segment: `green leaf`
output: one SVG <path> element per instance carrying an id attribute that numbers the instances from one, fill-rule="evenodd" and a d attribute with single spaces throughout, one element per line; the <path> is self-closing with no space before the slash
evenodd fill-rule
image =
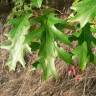
<path id="1" fill-rule="evenodd" d="M 21 63 L 23 67 L 25 67 L 25 63 L 26 64 L 24 60 L 24 54 L 26 50 L 29 50 L 30 52 L 30 48 L 28 44 L 26 43 L 25 42 L 25 37 L 28 32 L 28 30 L 30 26 L 30 24 L 28 18 L 30 17 L 26 16 L 22 16 L 17 18 L 11 23 L 14 25 L 10 32 L 9 31 L 8 38 L 11 38 L 8 40 L 12 42 L 11 43 L 9 49 L 9 57 L 6 65 L 8 66 L 10 70 L 15 70 L 16 66 L 16 63 L 19 62 L 20 62 L 20 65 Z M 6 46 L 7 48 L 7 45 Z"/>
<path id="2" fill-rule="evenodd" d="M 92 33 L 90 29 L 90 24 L 88 22 L 80 31 L 81 34 L 80 35 L 78 39 L 80 40 L 78 40 L 79 44 L 80 44 L 85 41 L 87 42 L 88 46 L 89 47 L 92 41 L 93 35 L 92 37 Z"/>
<path id="3" fill-rule="evenodd" d="M 59 48 L 57 47 L 58 54 L 59 58 L 60 58 L 69 64 L 72 64 L 72 54 L 71 54 L 67 52 L 62 48 Z"/>
<path id="4" fill-rule="evenodd" d="M 87 61 L 92 62 L 94 61 L 94 55 L 92 51 L 92 47 L 95 47 L 95 44 L 96 40 L 93 35 L 91 31 L 91 27 L 90 23 L 88 23 L 80 30 L 80 34 L 78 38 L 75 39 L 78 40 L 78 44 L 77 49 L 76 47 L 73 51 L 73 55 L 74 53 L 73 57 L 77 57 L 79 59 L 80 67 L 83 71 L 84 70 L 86 66 L 86 64 L 89 62 Z M 74 37 L 72 38 L 70 39 L 72 39 L 76 38 Z"/>
<path id="5" fill-rule="evenodd" d="M 32 0 L 32 4 L 34 8 L 35 7 L 40 8 L 42 4 L 43 0 Z"/>
<path id="6" fill-rule="evenodd" d="M 47 22 L 49 30 L 49 31 L 53 32 L 55 37 L 62 42 L 67 44 L 71 44 L 70 43 L 68 36 L 66 35 L 58 29 L 56 28 L 55 24 L 62 24 L 63 22 L 64 26 L 68 23 L 67 22 L 63 20 L 56 17 L 55 18 L 55 14 L 49 14 L 48 17 L 48 21 Z"/>
<path id="7" fill-rule="evenodd" d="M 40 52 L 39 53 L 40 59 L 40 63 L 42 67 L 44 75 L 43 73 L 43 77 L 44 79 L 48 79 L 49 76 L 53 75 L 55 78 L 57 75 L 57 73 L 55 68 L 55 64 L 54 64 L 56 56 L 57 56 L 56 53 L 54 42 L 53 33 L 46 30 L 46 31 L 43 32 L 41 40 Z"/>
<path id="8" fill-rule="evenodd" d="M 48 13 L 48 24 L 52 25 L 59 24 L 63 24 L 63 26 L 68 24 L 67 23 L 65 20 L 64 20 L 57 17 L 56 16 L 54 13 L 50 13 L 49 15 Z"/>
<path id="9" fill-rule="evenodd" d="M 33 38 L 35 35 L 33 34 L 39 33 L 39 29 L 41 34 L 39 39 L 38 42 L 40 39 L 40 47 L 39 54 L 39 58 L 38 62 L 39 61 L 38 65 L 42 67 L 40 68 L 43 69 L 43 79 L 48 79 L 49 76 L 54 76 L 56 79 L 57 75 L 57 74 L 55 66 L 55 59 L 57 56 L 57 52 L 58 54 L 56 47 L 56 40 L 59 40 L 65 43 L 70 44 L 70 42 L 68 36 L 66 35 L 58 29 L 56 28 L 55 24 L 64 24 L 65 27 L 66 23 L 64 20 L 57 18 L 52 12 L 51 14 L 48 10 L 48 12 L 44 12 L 44 14 L 39 17 L 36 18 L 37 22 L 41 25 L 40 26 L 38 30 L 31 31 L 33 32 L 32 34 L 34 35 L 28 34 Z M 62 53 L 62 56 L 63 60 L 67 61 L 67 62 L 71 62 L 71 58 L 68 53 L 63 51 L 65 55 L 68 56 L 68 59 L 67 58 L 67 57 L 64 59 L 65 56 L 64 57 Z M 36 38 L 38 36 L 34 37 Z M 36 65 L 37 67 L 37 64 Z M 69 59 L 69 61 L 68 60 Z"/>
<path id="10" fill-rule="evenodd" d="M 55 38 L 62 42 L 66 44 L 69 44 L 70 46 L 70 41 L 67 35 L 66 35 L 60 31 L 53 25 L 51 25 L 49 30 L 53 32 L 55 37 L 57 37 Z"/>
<path id="11" fill-rule="evenodd" d="M 96 15 L 96 0 L 81 0 L 80 2 L 73 5 L 72 8 L 74 10 L 77 12 L 75 16 L 71 19 L 73 22 L 80 22 L 81 27 L 84 27 L 89 20 L 90 22 L 90 19 L 93 19 Z"/>
<path id="12" fill-rule="evenodd" d="M 76 58 L 77 57 L 79 59 L 80 67 L 83 71 L 86 67 L 86 65 L 88 61 L 88 55 L 87 57 L 88 53 L 87 44 L 88 43 L 84 42 L 83 43 L 73 50 L 72 52 Z"/>

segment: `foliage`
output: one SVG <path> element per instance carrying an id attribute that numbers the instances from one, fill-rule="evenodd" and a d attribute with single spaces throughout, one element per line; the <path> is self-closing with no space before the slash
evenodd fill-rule
<path id="1" fill-rule="evenodd" d="M 77 11 L 77 13 L 73 19 L 73 21 L 81 22 L 80 23 L 82 28 L 83 27 L 87 24 L 85 23 L 89 23 L 87 22 L 89 21 L 96 16 L 96 3 L 95 5 L 96 1 L 96 0 L 83 0 L 78 3 L 73 5 L 72 8 L 73 9 L 76 11 Z M 82 7 L 83 6 L 85 7 Z"/>
<path id="2" fill-rule="evenodd" d="M 75 0 L 72 7 L 73 11 L 73 16 L 69 16 L 68 20 L 64 20 L 59 18 L 56 13 L 52 8 L 48 8 L 44 9 L 41 5 L 43 4 L 43 0 L 13 0 L 15 6 L 12 11 L 12 12 L 9 17 L 9 21 L 8 21 L 12 26 L 13 27 L 10 31 L 7 36 L 8 40 L 5 45 L 2 45 L 1 48 L 4 48 L 9 50 L 9 58 L 7 62 L 7 64 L 10 70 L 15 70 L 17 62 L 20 62 L 24 68 L 25 66 L 24 56 L 25 52 L 31 52 L 39 50 L 38 51 L 38 59 L 33 65 L 32 63 L 32 67 L 37 68 L 39 68 L 43 70 L 43 79 L 48 79 L 48 77 L 52 75 L 52 76 L 57 77 L 57 73 L 55 67 L 55 63 L 54 63 L 57 57 L 61 58 L 62 59 L 68 64 L 73 64 L 72 60 L 78 58 L 80 68 L 83 70 L 87 67 L 86 66 L 89 62 L 96 63 L 95 57 L 96 57 L 93 51 L 92 52 L 92 48 L 95 48 L 96 40 L 94 34 L 96 30 L 95 25 L 92 23 L 95 21 L 96 11 L 96 4 L 95 6 L 96 1 L 94 0 Z M 76 48 L 74 48 L 71 52 L 67 52 L 67 51 L 60 47 L 59 48 L 58 42 L 61 42 L 68 45 L 70 48 L 71 46 L 71 42 L 74 41 L 78 41 Z M 62 30 L 63 25 L 63 29 L 67 27 L 71 26 L 75 29 L 74 30 L 71 36 L 66 35 Z M 78 26 L 79 22 L 80 24 L 79 28 Z"/>
<path id="3" fill-rule="evenodd" d="M 29 46 L 28 45 L 25 41 L 25 37 L 26 39 L 25 35 L 28 34 L 28 30 L 30 26 L 30 24 L 28 20 L 28 17 L 26 16 L 21 16 L 20 18 L 19 16 L 17 20 L 17 18 L 13 20 L 10 21 L 11 25 L 12 23 L 14 28 L 12 28 L 12 29 L 8 35 L 7 37 L 8 37 L 7 45 L 3 46 L 5 45 L 1 46 L 1 47 L 9 50 L 10 53 L 9 58 L 7 62 L 8 67 L 9 65 L 10 70 L 15 70 L 16 66 L 16 64 L 18 61 L 23 65 L 21 66 L 25 67 L 25 63 L 23 58 L 24 56 L 25 51 L 24 53 L 25 49 L 26 51 L 29 50 Z"/>

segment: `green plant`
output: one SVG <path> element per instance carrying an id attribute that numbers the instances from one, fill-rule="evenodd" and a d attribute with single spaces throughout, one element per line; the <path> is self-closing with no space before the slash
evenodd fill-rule
<path id="1" fill-rule="evenodd" d="M 15 6 L 12 11 L 12 12 L 9 16 L 8 21 L 13 27 L 9 33 L 7 34 L 8 39 L 5 45 L 2 45 L 1 48 L 4 48 L 9 50 L 9 58 L 7 62 L 7 66 L 8 65 L 10 70 L 15 70 L 16 66 L 16 62 L 20 62 L 24 68 L 25 66 L 24 56 L 25 52 L 30 52 L 38 50 L 38 54 L 39 58 L 38 59 L 32 66 L 36 68 L 39 68 L 43 70 L 43 78 L 46 79 L 51 75 L 52 75 L 57 78 L 57 73 L 55 67 L 54 60 L 58 57 L 64 60 L 66 63 L 70 64 L 74 63 L 71 61 L 75 58 L 78 58 L 80 67 L 83 71 L 88 63 L 88 62 L 92 62 L 96 63 L 95 57 L 96 59 L 96 57 L 92 49 L 93 48 L 95 47 L 96 41 L 94 34 L 96 30 L 95 26 L 93 22 L 94 20 L 95 22 L 96 13 L 95 15 L 96 9 L 95 0 L 80 0 L 82 1 L 76 0 L 73 4 L 72 9 L 76 11 L 73 12 L 73 16 L 69 16 L 68 20 L 64 20 L 59 18 L 53 9 L 49 8 L 47 8 L 43 9 L 41 6 L 43 2 L 43 0 L 13 0 Z M 67 51 L 60 47 L 59 48 L 58 41 L 66 44 L 71 47 L 71 42 L 75 40 L 79 42 L 76 48 L 71 51 L 73 52 L 65 52 Z M 69 28 L 70 26 L 74 28 L 74 31 L 71 36 L 66 35 L 62 30 L 62 28 Z M 80 23 L 80 26 L 77 25 Z"/>

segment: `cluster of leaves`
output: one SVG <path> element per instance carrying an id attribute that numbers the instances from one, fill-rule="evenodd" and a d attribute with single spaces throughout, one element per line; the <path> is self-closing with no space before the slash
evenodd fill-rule
<path id="1" fill-rule="evenodd" d="M 96 57 L 93 51 L 92 52 L 92 48 L 95 48 L 96 44 L 95 46 L 96 42 L 96 38 L 94 36 L 94 32 L 96 32 L 95 27 L 93 22 L 94 22 L 96 15 L 96 4 L 95 6 L 96 1 L 94 0 L 93 1 L 89 0 L 81 0 L 81 1 L 77 3 L 74 3 L 73 7 L 72 5 L 72 10 L 73 8 L 76 12 L 72 19 L 71 20 L 72 22 L 76 22 L 80 23 L 80 25 L 79 32 L 74 32 L 73 36 L 73 40 L 74 39 L 78 41 L 78 45 L 77 46 L 72 52 L 74 54 L 73 57 L 76 56 L 74 57 L 78 57 L 80 65 L 80 67 L 83 71 L 85 69 L 87 64 L 88 64 L 88 62 L 96 63 L 95 60 Z M 85 7 L 82 7 L 83 6 Z"/>
<path id="2" fill-rule="evenodd" d="M 78 58 L 79 64 L 81 69 L 84 70 L 89 61 L 90 62 L 96 63 L 95 57 L 96 59 L 96 57 L 93 51 L 92 52 L 92 48 L 95 48 L 96 40 L 94 36 L 94 32 L 96 31 L 95 24 L 94 26 L 93 21 L 95 21 L 96 11 L 96 4 L 95 6 L 96 1 L 94 0 L 74 0 L 77 1 L 73 3 L 72 9 L 74 10 L 73 14 L 74 15 L 69 17 L 68 21 L 58 18 L 52 9 L 40 9 L 40 11 L 38 15 L 34 16 L 34 9 L 35 11 L 37 10 L 38 11 L 42 4 L 43 0 L 13 0 L 15 5 L 14 9 L 13 7 L 12 17 L 9 21 L 9 22 L 13 27 L 7 35 L 8 39 L 5 45 L 2 45 L 1 48 L 5 48 L 5 49 L 9 50 L 9 57 L 7 63 L 8 66 L 10 70 L 15 70 L 17 62 L 20 62 L 20 65 L 21 63 L 24 68 L 25 66 L 24 56 L 26 52 L 30 52 L 31 53 L 38 50 L 38 60 L 33 64 L 33 67 L 42 69 L 43 71 L 43 78 L 46 79 L 50 76 L 52 75 L 55 77 L 57 77 L 57 73 L 55 68 L 55 64 L 54 63 L 56 58 L 58 57 L 64 60 L 66 63 L 71 64 L 72 64 L 72 60 L 75 58 Z M 78 44 L 76 48 L 72 50 L 73 51 L 69 53 L 58 45 L 58 41 L 62 42 L 62 43 L 66 44 L 71 47 L 71 42 L 74 41 L 78 41 Z M 72 22 L 77 22 L 72 25 L 75 29 L 75 30 L 71 36 L 69 36 L 65 34 L 61 31 L 62 25 L 64 29 L 68 25 L 72 24 Z M 78 25 L 78 24 L 80 24 L 79 28 Z"/>

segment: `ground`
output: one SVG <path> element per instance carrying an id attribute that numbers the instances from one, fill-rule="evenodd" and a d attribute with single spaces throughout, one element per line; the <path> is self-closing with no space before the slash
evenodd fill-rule
<path id="1" fill-rule="evenodd" d="M 41 80 L 42 73 L 40 70 L 32 71 L 31 68 L 32 67 L 31 62 L 35 62 L 34 61 L 36 58 L 36 53 L 30 54 L 26 54 L 25 59 L 27 64 L 25 69 L 23 69 L 18 63 L 16 70 L 14 71 L 10 71 L 10 73 L 8 69 L 5 65 L 6 61 L 8 57 L 8 52 L 5 50 L 1 50 L 0 53 L 0 96 L 96 96 L 96 66 L 93 64 L 89 64 L 84 72 L 78 71 L 77 70 L 76 76 L 69 76 L 68 73 L 68 65 L 64 62 L 60 60 L 57 57 L 56 64 L 56 68 L 58 72 L 59 76 L 59 78 L 58 79 L 50 78 L 49 80 L 45 81 Z M 0 29 L 0 43 L 1 43 L 6 39 L 3 34 L 4 34 L 4 30 Z M 78 76 L 79 78 L 79 79 L 77 78 Z M 2 26 L 1 27 L 2 29 Z"/>

